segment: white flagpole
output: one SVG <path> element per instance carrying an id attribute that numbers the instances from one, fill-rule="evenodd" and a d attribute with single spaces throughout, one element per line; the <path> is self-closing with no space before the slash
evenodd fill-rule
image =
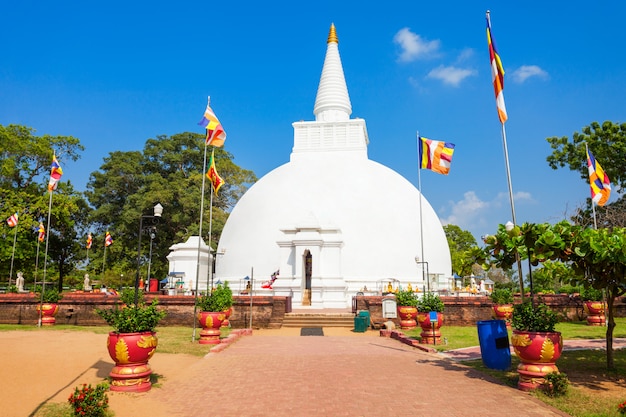
<path id="1" fill-rule="evenodd" d="M 17 223 L 14 227 L 14 237 L 12 253 L 11 261 L 10 274 L 9 283 L 9 287 L 11 286 L 14 260 L 15 249 L 16 245 L 17 229 L 19 225 L 19 218 Z"/>
<path id="2" fill-rule="evenodd" d="M 595 205 L 593 199 L 593 193 L 592 195 L 592 209 L 594 225 L 594 229 L 597 229 L 597 221 L 596 216 Z M 587 143 L 585 141 L 585 147 L 587 156 L 587 158 L 589 154 L 588 147 Z"/>
<path id="3" fill-rule="evenodd" d="M 40 299 L 40 309 L 38 322 L 38 326 L 41 327 L 42 323 L 43 299 L 43 294 L 45 290 L 46 280 L 47 263 L 49 243 L 50 229 L 51 214 L 52 198 L 53 190 L 49 190 L 49 203 L 47 225 L 46 232 L 46 240 L 45 253 L 44 268 L 42 284 L 42 289 Z M 36 280 L 35 283 L 36 286 Z"/>
<path id="4" fill-rule="evenodd" d="M 193 330 L 192 335 L 192 342 L 195 342 L 196 330 L 196 321 L 197 307 L 196 303 L 198 295 L 199 278 L 200 262 L 200 252 L 202 237 L 202 230 L 204 203 L 205 177 L 206 169 L 207 150 L 207 146 L 205 143 L 202 175 L 201 198 L 201 202 L 200 213 L 198 239 L 197 257 L 196 276 L 195 281 L 194 304 Z M 209 262 L 210 260 L 210 246 L 209 248 Z"/>
<path id="5" fill-rule="evenodd" d="M 34 280 L 35 284 L 37 282 L 38 268 L 38 264 L 40 248 L 40 241 L 41 240 L 37 239 L 38 243 L 37 243 L 36 262 L 36 264 L 34 276 Z"/>
<path id="6" fill-rule="evenodd" d="M 420 146 L 420 138 L 419 131 L 416 132 L 417 138 L 418 167 L 418 179 L 419 201 L 419 219 L 420 229 L 421 261 L 425 263 L 424 254 L 424 239 L 423 226 L 422 203 L 422 199 L 421 176 L 421 162 L 420 158 L 421 156 L 419 152 Z M 422 278 L 423 282 L 426 281 L 428 292 L 430 292 L 430 283 L 428 277 L 424 277 L 424 269 L 422 263 Z"/>

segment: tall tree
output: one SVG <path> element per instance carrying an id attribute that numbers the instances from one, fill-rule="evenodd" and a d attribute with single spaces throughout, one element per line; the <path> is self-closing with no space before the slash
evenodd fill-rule
<path id="1" fill-rule="evenodd" d="M 462 229 L 456 225 L 445 225 L 443 227 L 447 240 L 450 251 L 453 272 L 462 277 L 472 273 L 472 269 L 473 259 L 469 256 L 467 251 L 469 250 L 477 244 L 475 239 L 471 232 Z"/>

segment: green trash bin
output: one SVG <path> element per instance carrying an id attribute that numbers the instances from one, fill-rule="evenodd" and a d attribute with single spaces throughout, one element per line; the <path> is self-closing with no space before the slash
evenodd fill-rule
<path id="1" fill-rule="evenodd" d="M 365 318 L 361 316 L 358 315 L 354 317 L 354 332 L 365 332 L 367 327 L 366 325 Z"/>
<path id="2" fill-rule="evenodd" d="M 361 317 L 364 319 L 365 323 L 365 329 L 368 329 L 370 325 L 370 312 L 367 310 L 362 310 L 364 311 L 359 311 L 359 317 Z"/>

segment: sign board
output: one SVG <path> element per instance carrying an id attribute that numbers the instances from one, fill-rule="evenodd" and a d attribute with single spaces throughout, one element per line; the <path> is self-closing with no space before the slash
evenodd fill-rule
<path id="1" fill-rule="evenodd" d="M 431 323 L 436 323 L 438 321 L 437 312 L 433 311 L 432 310 L 429 314 L 429 319 Z"/>
<path id="2" fill-rule="evenodd" d="M 395 298 L 395 297 L 391 298 L 384 298 L 382 301 L 382 308 L 383 318 L 397 318 L 397 304 Z"/>

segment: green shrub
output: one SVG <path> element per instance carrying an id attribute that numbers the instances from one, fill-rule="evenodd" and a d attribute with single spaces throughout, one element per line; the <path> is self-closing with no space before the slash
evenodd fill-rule
<path id="1" fill-rule="evenodd" d="M 566 374 L 557 372 L 552 372 L 545 375 L 544 380 L 546 381 L 542 384 L 542 388 L 546 395 L 553 397 L 563 396 L 566 395 L 570 384 Z"/>
<path id="2" fill-rule="evenodd" d="M 513 304 L 513 295 L 510 289 L 504 288 L 498 288 L 493 290 L 490 296 L 491 299 L 494 304 L 502 305 L 503 304 Z"/>
<path id="3" fill-rule="evenodd" d="M 395 294 L 396 298 L 396 302 L 398 306 L 407 306 L 416 307 L 418 303 L 418 299 L 417 294 L 412 291 L 404 290 L 400 290 Z"/>
<path id="4" fill-rule="evenodd" d="M 419 312 L 428 312 L 432 311 L 441 313 L 445 310 L 445 306 L 439 295 L 432 293 L 425 293 L 422 298 L 418 302 L 417 307 Z"/>
<path id="5" fill-rule="evenodd" d="M 514 309 L 512 317 L 512 327 L 519 331 L 540 332 L 554 332 L 556 324 L 558 323 L 558 317 L 555 312 L 551 310 L 548 306 L 542 303 L 534 306 L 530 300 L 527 300 L 522 303 L 514 305 Z"/>
<path id="6" fill-rule="evenodd" d="M 116 305 L 112 308 L 108 309 L 96 309 L 96 313 L 109 325 L 113 328 L 115 333 L 154 332 L 156 327 L 161 320 L 166 316 L 166 312 L 157 309 L 158 299 L 154 298 L 148 306 L 144 301 L 143 292 L 139 291 L 137 305 L 135 305 L 134 300 L 135 293 L 133 289 L 125 289 L 120 295 L 121 306 Z"/>
<path id="7" fill-rule="evenodd" d="M 84 384 L 80 387 L 76 387 L 74 393 L 70 395 L 68 401 L 73 411 L 73 416 L 100 417 L 104 417 L 108 415 L 109 401 L 106 391 L 108 390 L 108 385 L 105 383 L 100 383 L 95 388 L 90 385 Z"/>
<path id="8" fill-rule="evenodd" d="M 227 282 L 224 284 L 218 284 L 216 288 L 209 294 L 204 294 L 197 298 L 197 305 L 202 311 L 211 312 L 219 312 L 227 310 L 232 306 L 233 302 L 232 291 L 229 287 Z"/>
<path id="9" fill-rule="evenodd" d="M 582 288 L 580 292 L 580 296 L 583 301 L 600 301 L 603 299 L 603 295 L 602 291 L 591 287 L 587 287 L 589 288 Z"/>

